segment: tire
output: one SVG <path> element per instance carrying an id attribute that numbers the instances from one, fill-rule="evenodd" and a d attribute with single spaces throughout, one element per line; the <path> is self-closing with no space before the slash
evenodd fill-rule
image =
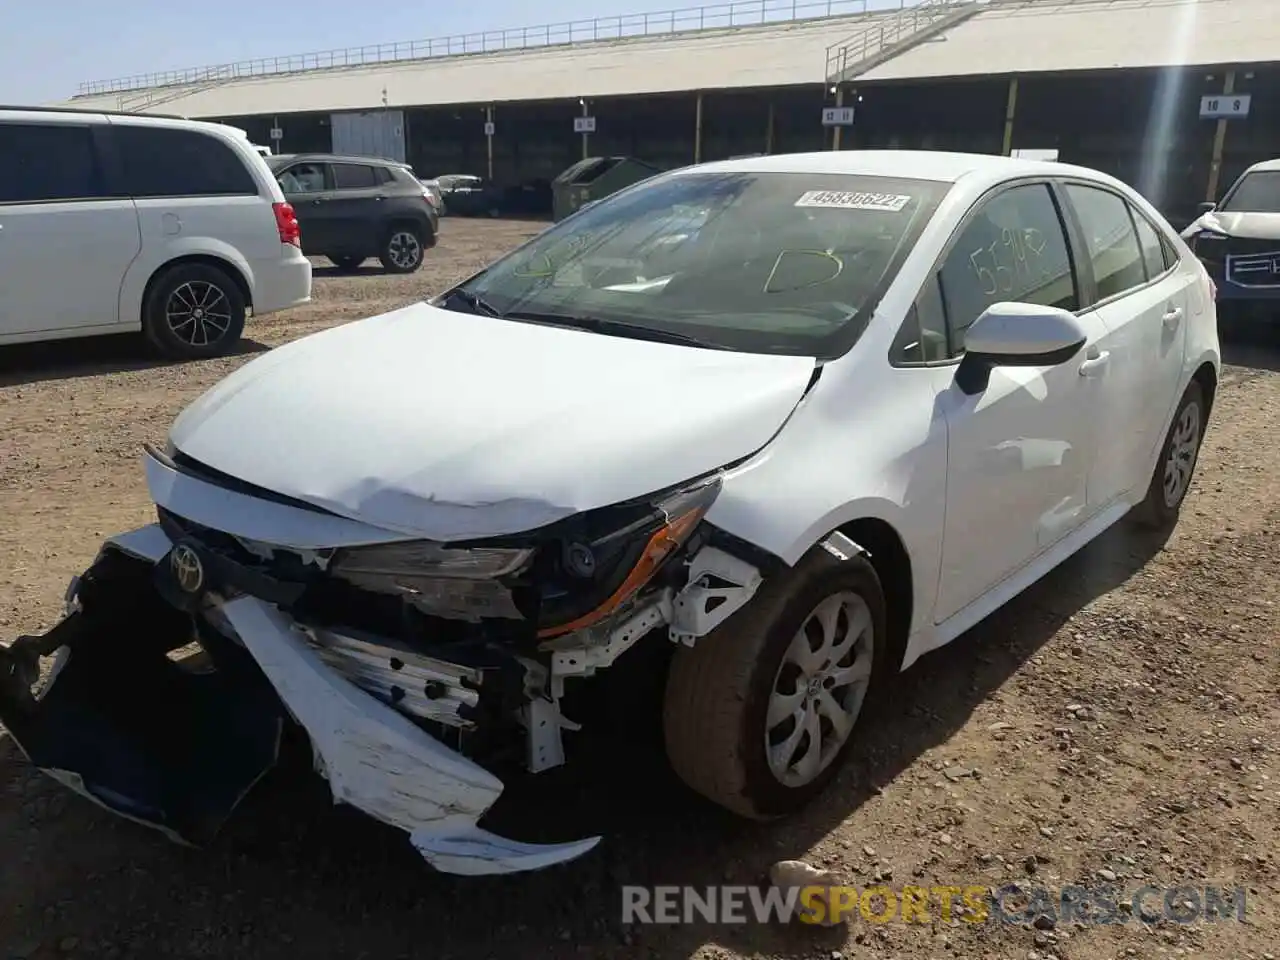
<path id="1" fill-rule="evenodd" d="M 841 561 L 818 545 L 790 571 L 766 580 L 750 603 L 690 648 L 680 646 L 672 657 L 664 700 L 664 735 L 667 755 L 675 772 L 693 790 L 734 813 L 750 819 L 767 820 L 793 813 L 819 794 L 837 772 L 862 721 L 889 681 L 886 605 L 880 579 L 864 555 Z M 846 667 L 866 663 L 861 695 L 852 687 L 844 688 L 853 719 L 842 743 L 837 737 L 817 774 L 790 779 L 773 771 L 766 749 L 768 710 L 776 685 L 794 696 L 807 685 L 791 678 L 799 668 L 789 658 L 793 641 L 823 603 L 847 603 L 869 627 L 864 646 L 856 637 L 850 649 L 858 655 Z M 773 731 L 783 743 L 798 725 L 790 718 Z M 794 746 L 808 745 L 808 735 L 804 732 Z M 837 624 L 848 622 L 837 615 Z"/>
<path id="2" fill-rule="evenodd" d="M 1156 529 L 1171 528 L 1177 521 L 1182 504 L 1190 487 L 1207 423 L 1207 409 L 1203 388 L 1195 379 L 1188 386 L 1177 406 L 1165 438 L 1144 499 L 1130 515 L 1141 526 Z"/>
<path id="3" fill-rule="evenodd" d="M 167 269 L 154 280 L 144 305 L 143 332 L 151 347 L 165 357 L 177 360 L 196 360 L 226 355 L 239 343 L 247 316 L 245 298 L 238 283 L 223 269 L 204 263 L 182 263 Z"/>
<path id="4" fill-rule="evenodd" d="M 394 226 L 388 231 L 379 254 L 379 259 L 387 273 L 406 274 L 414 272 L 420 268 L 424 259 L 426 246 L 423 241 L 420 229 L 412 226 Z"/>
<path id="5" fill-rule="evenodd" d="M 361 266 L 366 258 L 354 256 L 333 256 L 331 255 L 327 257 L 339 271 L 346 272 L 353 272 Z"/>

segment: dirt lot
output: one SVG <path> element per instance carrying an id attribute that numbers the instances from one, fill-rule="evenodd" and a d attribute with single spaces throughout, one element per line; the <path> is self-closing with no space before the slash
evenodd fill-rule
<path id="1" fill-rule="evenodd" d="M 1254 349 L 1226 372 L 1193 492 L 1176 533 L 1162 545 L 1116 530 L 957 643 L 920 663 L 829 796 L 799 819 L 767 827 L 731 823 L 673 785 L 659 758 L 643 752 L 601 760 L 584 773 L 557 772 L 520 802 L 527 836 L 566 839 L 601 832 L 608 836 L 598 851 L 564 869 L 498 880 L 468 880 L 432 874 L 397 833 L 329 803 L 322 782 L 284 769 L 262 784 L 212 850 L 190 851 L 106 814 L 29 770 L 12 744 L 0 738 L 0 956 L 342 958 L 557 956 L 978 958 L 1265 957 L 1280 953 L 1277 805 L 1280 800 L 1280 606 L 1280 373 L 1276 357 Z M 131 341 L 0 352 L 0 638 L 45 629 L 55 620 L 67 579 L 87 566 L 103 536 L 151 518 L 138 456 L 141 442 L 160 439 L 180 407 L 254 353 L 310 332 L 405 304 L 469 273 L 538 225 L 450 220 L 425 270 L 406 280 L 368 269 L 358 277 L 318 276 L 313 305 L 251 323 L 252 350 L 231 360 L 176 366 L 149 366 Z M 1244 886 L 1248 923 L 1059 924 L 1049 929 L 966 921 L 875 924 L 859 919 L 843 929 L 708 926 L 623 927 L 619 885 L 752 883 L 784 856 L 828 866 L 856 885 L 1039 883 L 1051 888 L 1112 882 L 1127 895 L 1145 885 Z"/>

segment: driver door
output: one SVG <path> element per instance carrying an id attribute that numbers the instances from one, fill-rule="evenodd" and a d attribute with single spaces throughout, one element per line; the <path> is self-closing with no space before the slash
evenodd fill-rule
<path id="1" fill-rule="evenodd" d="M 1078 527 L 1091 514 L 1088 481 L 1101 419 L 1100 378 L 1107 361 L 1097 344 L 1107 331 L 1093 310 L 1081 311 L 1079 289 L 1057 200 L 1048 183 L 1021 183 L 984 198 L 970 215 L 936 277 L 937 293 L 920 301 L 941 308 L 951 357 L 961 357 L 966 328 L 993 302 L 1012 301 L 1054 306 L 1076 312 L 1089 337 L 1083 350 L 1063 365 L 1032 367 L 996 367 L 984 389 L 968 395 L 952 381 L 937 399 L 948 429 L 947 488 L 940 582 L 934 621 L 940 623 L 972 603 Z"/>

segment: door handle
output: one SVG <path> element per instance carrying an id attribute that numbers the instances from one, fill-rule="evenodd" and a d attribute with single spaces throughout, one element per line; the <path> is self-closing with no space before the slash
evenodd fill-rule
<path id="1" fill-rule="evenodd" d="M 1164 314 L 1162 318 L 1164 326 L 1167 330 L 1175 330 L 1183 316 L 1183 309 L 1179 306 L 1171 306 Z"/>
<path id="2" fill-rule="evenodd" d="M 1097 375 L 1103 371 L 1108 364 L 1110 355 L 1109 351 L 1103 351 L 1088 358 L 1082 362 L 1079 368 L 1079 374 L 1083 377 L 1092 377 Z"/>

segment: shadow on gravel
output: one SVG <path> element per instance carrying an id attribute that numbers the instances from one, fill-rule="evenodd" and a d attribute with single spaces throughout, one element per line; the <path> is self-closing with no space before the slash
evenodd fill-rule
<path id="1" fill-rule="evenodd" d="M 384 269 L 376 259 L 368 259 L 360 266 L 353 269 L 345 269 L 326 264 L 313 264 L 313 279 L 346 279 L 377 276 L 398 277 L 405 276 L 401 274 L 393 274 Z"/>
<path id="2" fill-rule="evenodd" d="M 73 934 L 92 955 L 162 956 L 292 957 L 393 960 L 400 957 L 627 956 L 688 957 L 710 941 L 750 954 L 800 957 L 841 947 L 847 931 L 745 926 L 621 927 L 621 885 L 756 883 L 775 860 L 802 856 L 922 753 L 948 740 L 1076 611 L 1126 580 L 1163 546 L 1164 537 L 1136 532 L 1122 523 L 949 647 L 927 656 L 899 680 L 902 688 L 864 733 L 860 750 L 828 792 L 801 816 L 766 825 L 739 822 L 687 793 L 662 761 L 658 710 L 617 705 L 631 736 L 586 745 L 570 767 L 510 785 L 488 825 L 529 841 L 604 835 L 600 848 L 575 863 L 538 873 L 495 878 L 450 877 L 432 873 L 400 834 L 349 809 L 332 807 L 323 781 L 307 774 L 309 759 L 300 749 L 258 787 L 211 850 L 187 850 L 103 812 L 26 769 L 11 742 L 0 743 L 0 791 L 9 791 L 0 829 L 5 855 L 0 867 L 0 941 L 40 943 L 51 957 L 59 939 Z"/>
<path id="3" fill-rule="evenodd" d="M 1241 318 L 1219 317 L 1219 334 L 1224 364 L 1280 373 L 1280 316 L 1271 315 L 1268 322 L 1249 321 Z"/>
<path id="4" fill-rule="evenodd" d="M 168 361 L 149 354 L 147 345 L 140 334 L 120 334 L 97 337 L 0 347 L 0 387 L 17 386 L 49 380 L 59 380 L 144 370 L 165 366 L 181 366 L 181 362 Z M 245 337 L 228 356 L 244 356 L 266 351 L 270 347 Z M 194 364 L 204 361 L 187 361 Z"/>

